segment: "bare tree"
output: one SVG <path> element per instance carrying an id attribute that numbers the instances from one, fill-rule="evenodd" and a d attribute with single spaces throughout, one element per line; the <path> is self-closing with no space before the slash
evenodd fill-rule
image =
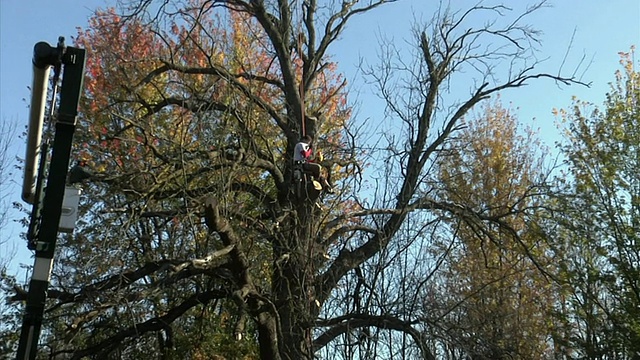
<path id="1" fill-rule="evenodd" d="M 425 28 L 416 28 L 415 35 L 418 50 L 410 57 L 397 56 L 402 52 L 391 43 L 384 47 L 380 64 L 369 71 L 387 105 L 387 116 L 399 132 L 393 132 L 379 147 L 387 152 L 373 154 L 378 159 L 384 159 L 374 203 L 369 205 L 363 215 L 367 217 L 368 233 L 361 232 L 348 239 L 334 261 L 321 276 L 323 282 L 334 280 L 325 288 L 333 290 L 342 283 L 348 290 L 331 308 L 333 319 L 321 323 L 329 328 L 318 337 L 318 346 L 322 346 L 342 335 L 345 346 L 357 345 L 365 359 L 370 354 L 357 334 L 364 329 L 389 329 L 407 335 L 391 341 L 388 337 L 386 344 L 398 344 L 377 352 L 392 357 L 413 356 L 407 350 L 407 336 L 422 358 L 431 358 L 461 346 L 447 346 L 447 341 L 440 342 L 443 322 L 437 320 L 451 309 L 440 308 L 436 299 L 446 289 L 433 278 L 454 244 L 461 225 L 474 230 L 480 239 L 496 231 L 507 235 L 535 265 L 539 259 L 528 251 L 529 246 L 523 242 L 521 232 L 504 220 L 516 214 L 521 199 L 514 199 L 512 204 L 488 213 L 468 202 L 455 202 L 439 197 L 438 190 L 446 186 L 447 181 L 435 171 L 440 158 L 460 149 L 451 149 L 448 144 L 458 133 L 463 125 L 461 121 L 476 105 L 499 92 L 517 88 L 535 79 L 545 78 L 566 84 L 576 83 L 572 78 L 534 72 L 539 33 L 523 23 L 527 16 L 544 6 L 544 3 L 533 4 L 512 21 L 503 18 L 511 10 L 503 5 L 488 5 L 482 3 L 468 9 L 455 11 L 444 5 Z M 363 339 L 384 343 L 384 333 L 375 331 L 375 336 L 366 335 Z M 354 299 L 365 299 L 359 306 L 366 314 L 354 311 Z M 486 18 L 495 18 L 479 27 L 469 25 Z M 463 358 L 469 354 L 462 351 L 451 358 Z M 443 226 L 450 223 L 459 224 L 453 227 Z M 460 95 L 468 89 L 468 96 Z"/>

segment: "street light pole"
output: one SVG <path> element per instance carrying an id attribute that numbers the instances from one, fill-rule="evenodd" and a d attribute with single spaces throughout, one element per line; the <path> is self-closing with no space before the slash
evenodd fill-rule
<path id="1" fill-rule="evenodd" d="M 33 243 L 35 247 L 35 259 L 32 276 L 29 286 L 17 355 L 18 360 L 35 359 L 45 306 L 61 214 L 70 155 L 76 123 L 78 103 L 81 95 L 85 64 L 85 49 L 64 46 L 64 38 L 60 38 L 57 49 L 42 42 L 35 45 L 33 63 L 36 68 L 55 67 L 58 72 L 62 66 L 63 74 L 59 108 L 56 120 L 52 152 L 41 211 L 39 229 L 35 229 Z M 34 209 L 39 206 L 39 199 L 34 199 Z M 32 94 L 32 96 L 41 96 L 41 94 Z"/>

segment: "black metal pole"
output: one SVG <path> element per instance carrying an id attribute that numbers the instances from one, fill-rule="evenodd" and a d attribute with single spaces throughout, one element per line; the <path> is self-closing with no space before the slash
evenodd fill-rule
<path id="1" fill-rule="evenodd" d="M 78 103 L 81 95 L 85 64 L 85 50 L 71 47 L 67 47 L 62 57 L 63 73 L 62 87 L 60 93 L 60 103 L 55 130 L 51 159 L 43 202 L 41 222 L 36 241 L 36 256 L 28 293 L 25 313 L 23 320 L 17 356 L 17 360 L 30 359 L 35 359 L 37 352 L 37 348 L 43 317 L 47 292 L 53 261 L 62 206 L 64 195 L 67 172 L 76 123 Z"/>

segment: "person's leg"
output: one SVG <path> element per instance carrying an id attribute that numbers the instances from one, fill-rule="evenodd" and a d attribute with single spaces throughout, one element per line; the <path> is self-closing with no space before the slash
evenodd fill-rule
<path id="1" fill-rule="evenodd" d="M 320 176 L 320 166 L 319 164 L 311 163 L 304 163 L 303 166 L 303 170 L 306 172 L 310 173 L 314 178 L 318 179 Z"/>

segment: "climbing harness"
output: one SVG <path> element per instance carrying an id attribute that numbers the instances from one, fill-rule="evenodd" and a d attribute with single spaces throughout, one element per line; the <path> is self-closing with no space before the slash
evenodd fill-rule
<path id="1" fill-rule="evenodd" d="M 304 169 L 305 161 L 294 161 L 293 172 L 293 178 L 294 188 L 295 194 L 298 199 L 316 199 L 319 195 L 323 188 L 319 181 L 315 180 L 312 175 L 310 171 Z"/>

